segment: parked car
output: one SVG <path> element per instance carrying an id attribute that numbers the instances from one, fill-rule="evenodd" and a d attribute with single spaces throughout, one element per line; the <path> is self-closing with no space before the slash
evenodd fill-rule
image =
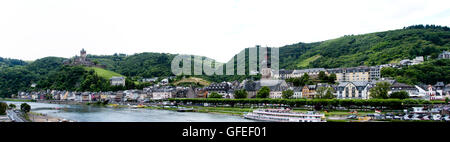
<path id="1" fill-rule="evenodd" d="M 447 116 L 442 117 L 442 120 L 446 121 L 450 121 L 449 115 L 445 115 Z"/>
<path id="2" fill-rule="evenodd" d="M 442 118 L 440 114 L 436 114 L 432 115 L 432 118 L 430 119 L 437 121 L 441 120 Z"/>
<path id="3" fill-rule="evenodd" d="M 412 115 L 409 115 L 407 114 L 403 116 L 403 120 L 411 120 Z"/>
<path id="4" fill-rule="evenodd" d="M 394 115 L 390 113 L 387 113 L 385 117 L 385 119 L 394 119 Z"/>
<path id="5" fill-rule="evenodd" d="M 422 116 L 421 120 L 430 120 L 430 116 L 429 115 L 426 115 Z"/>
<path id="6" fill-rule="evenodd" d="M 353 115 L 355 114 L 351 115 L 349 115 L 348 114 L 347 119 L 357 119 L 357 115 Z"/>
<path id="7" fill-rule="evenodd" d="M 412 115 L 412 116 L 410 120 L 421 120 L 421 119 L 423 116 L 416 114 Z"/>

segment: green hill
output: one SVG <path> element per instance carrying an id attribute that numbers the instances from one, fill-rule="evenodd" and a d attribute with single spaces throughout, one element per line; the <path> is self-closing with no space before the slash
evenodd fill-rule
<path id="1" fill-rule="evenodd" d="M 324 68 L 347 67 L 351 67 L 363 65 L 369 66 L 397 62 L 403 59 L 411 59 L 417 56 L 430 56 L 435 59 L 439 53 L 446 50 L 450 50 L 450 28 L 431 25 L 417 25 L 395 30 L 358 35 L 351 35 L 345 36 L 335 39 L 312 43 L 301 43 L 280 47 L 280 68 L 290 69 L 323 67 Z M 317 58 L 318 54 L 321 56 Z"/>
<path id="2" fill-rule="evenodd" d="M 108 80 L 112 77 L 115 76 L 117 76 L 126 77 L 118 73 L 104 69 L 97 67 L 83 67 L 87 70 L 91 70 L 95 71 L 96 74 L 101 77 Z"/>

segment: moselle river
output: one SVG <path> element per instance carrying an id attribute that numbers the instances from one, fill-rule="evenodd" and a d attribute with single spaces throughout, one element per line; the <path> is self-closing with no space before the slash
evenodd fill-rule
<path id="1" fill-rule="evenodd" d="M 240 116 L 234 116 L 222 114 L 201 113 L 193 112 L 180 112 L 165 110 L 159 110 L 136 108 L 138 109 L 128 108 L 115 108 L 80 105 L 52 104 L 32 102 L 26 102 L 32 107 L 31 111 L 61 118 L 72 120 L 79 122 L 253 122 Z M 19 107 L 22 102 L 7 102 L 8 104 L 12 103 Z"/>

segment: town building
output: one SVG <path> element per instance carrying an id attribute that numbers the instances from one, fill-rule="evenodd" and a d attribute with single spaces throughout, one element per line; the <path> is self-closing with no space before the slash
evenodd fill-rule
<path id="1" fill-rule="evenodd" d="M 415 98 L 415 97 L 419 97 L 420 96 L 419 94 L 419 90 L 414 86 L 408 85 L 403 83 L 399 83 L 397 82 L 393 84 L 390 87 L 390 91 L 388 93 L 389 95 L 395 92 L 398 92 L 403 91 L 407 92 L 409 96 Z"/>
<path id="2" fill-rule="evenodd" d="M 270 91 L 269 96 L 269 98 L 282 98 L 282 92 L 287 90 L 288 88 L 288 87 L 287 83 L 283 80 L 267 80 L 272 82 L 274 83 L 267 83 L 269 84 L 273 84 L 269 86 L 266 87 L 269 87 Z"/>
<path id="3" fill-rule="evenodd" d="M 258 91 L 261 87 L 259 83 L 259 82 L 251 80 L 244 80 L 242 84 L 243 84 L 243 89 L 248 93 L 247 98 L 256 98 L 257 93 Z"/>
<path id="4" fill-rule="evenodd" d="M 174 98 L 175 94 L 176 94 L 176 90 L 174 88 L 168 87 L 164 87 L 160 88 L 157 88 L 153 90 L 152 95 L 152 99 L 157 100 L 162 100 L 170 98 Z"/>
<path id="5" fill-rule="evenodd" d="M 423 62 L 424 60 L 423 56 L 417 56 L 417 57 L 411 60 L 407 59 L 401 60 L 399 63 L 399 64 L 404 66 L 413 65 L 419 64 Z"/>
<path id="6" fill-rule="evenodd" d="M 367 81 L 376 80 L 380 78 L 380 67 L 370 67 L 363 66 L 359 67 L 343 68 L 328 69 L 328 73 L 331 74 L 333 73 L 336 74 L 336 81 L 339 82 L 346 82 L 363 81 Z"/>
<path id="7" fill-rule="evenodd" d="M 353 82 L 340 82 L 336 89 L 337 93 L 337 98 L 340 99 L 369 99 L 369 89 L 370 89 L 372 85 L 369 82 L 365 81 L 357 81 Z"/>
<path id="8" fill-rule="evenodd" d="M 114 77 L 110 78 L 110 84 L 113 86 L 125 86 L 125 77 L 112 76 Z"/>
<path id="9" fill-rule="evenodd" d="M 145 78 L 141 79 L 141 82 L 146 82 L 153 83 L 157 81 L 158 79 L 158 77 L 153 77 L 155 78 Z"/>
<path id="10" fill-rule="evenodd" d="M 233 96 L 232 92 L 230 91 L 231 87 L 231 84 L 227 82 L 224 82 L 220 83 L 211 83 L 209 86 L 205 87 L 206 91 L 208 91 L 208 97 L 211 93 L 215 92 L 221 95 L 225 98 L 232 98 Z"/>
<path id="11" fill-rule="evenodd" d="M 316 76 L 322 71 L 326 74 L 328 74 L 327 70 L 323 68 L 311 68 L 311 69 L 293 70 L 285 70 L 283 69 L 278 71 L 278 73 L 274 73 L 272 74 L 272 78 L 277 79 L 283 79 L 298 78 L 302 77 L 305 73 L 309 75 L 310 76 Z"/>
<path id="12" fill-rule="evenodd" d="M 303 85 L 302 92 L 302 98 L 314 98 L 316 94 L 316 87 L 318 86 L 314 85 L 305 85 L 304 87 Z"/>
<path id="13" fill-rule="evenodd" d="M 295 98 L 302 98 L 302 88 L 300 87 L 291 87 L 291 91 L 292 89 L 294 93 L 292 97 Z"/>
<path id="14" fill-rule="evenodd" d="M 450 59 L 450 52 L 448 51 L 443 51 L 442 53 L 438 55 L 438 59 Z"/>

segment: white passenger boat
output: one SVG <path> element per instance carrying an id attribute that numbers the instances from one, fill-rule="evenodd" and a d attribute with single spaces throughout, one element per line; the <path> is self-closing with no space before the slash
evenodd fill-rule
<path id="1" fill-rule="evenodd" d="M 244 114 L 244 118 L 263 121 L 276 122 L 326 122 L 325 115 L 323 114 L 312 112 L 302 113 L 292 112 L 288 109 L 259 109 L 253 111 L 246 114 Z"/>

